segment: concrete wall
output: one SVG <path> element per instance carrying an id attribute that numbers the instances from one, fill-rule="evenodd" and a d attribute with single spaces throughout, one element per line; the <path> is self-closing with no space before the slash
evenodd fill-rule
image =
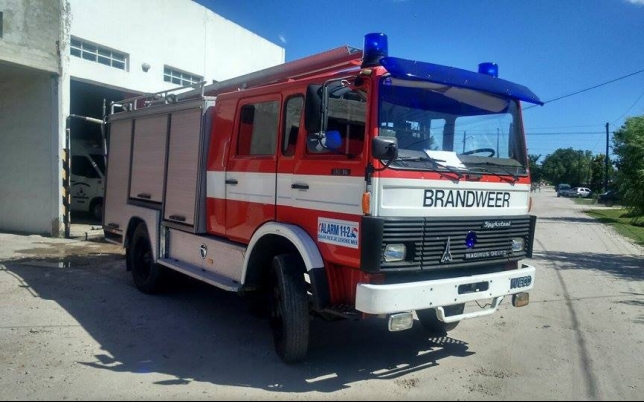
<path id="1" fill-rule="evenodd" d="M 282 63 L 285 59 L 284 49 L 221 17 L 191 0 L 70 0 L 71 10 L 71 36 L 124 53 L 129 56 L 129 68 L 125 71 L 75 57 L 70 57 L 70 73 L 72 78 L 120 89 L 141 92 L 157 92 L 178 86 L 163 80 L 164 64 L 203 77 L 210 84 L 213 79 L 219 81 Z M 144 62 L 152 67 L 145 73 L 141 67 Z"/>
<path id="2" fill-rule="evenodd" d="M 60 183 L 58 165 L 58 139 L 54 132 L 58 123 L 58 115 L 56 87 L 59 77 L 43 72 L 2 68 L 0 74 L 0 99 L 0 230 L 5 231 L 58 235 L 59 227 Z"/>
<path id="3" fill-rule="evenodd" d="M 0 41 L 0 230 L 5 231 L 46 234 L 56 236 L 60 234 L 62 213 L 61 160 L 59 156 L 64 136 L 64 116 L 67 110 L 69 81 L 63 73 L 64 62 L 59 55 L 59 47 L 66 23 L 63 0 L 0 0 L 0 9 L 3 13 L 3 37 Z"/>
<path id="4" fill-rule="evenodd" d="M 0 0 L 0 9 L 3 13 L 3 37 L 0 41 L 0 62 L 8 62 L 23 66 L 55 73 L 60 72 L 57 42 L 60 36 L 61 6 L 59 0 Z"/>

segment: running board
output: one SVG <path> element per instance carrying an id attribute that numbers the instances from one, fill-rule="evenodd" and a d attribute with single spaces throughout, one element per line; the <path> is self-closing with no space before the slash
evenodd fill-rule
<path id="1" fill-rule="evenodd" d="M 235 292 L 240 291 L 242 285 L 238 282 L 196 266 L 172 259 L 158 259 L 156 263 L 177 271 L 194 278 L 224 290 Z"/>

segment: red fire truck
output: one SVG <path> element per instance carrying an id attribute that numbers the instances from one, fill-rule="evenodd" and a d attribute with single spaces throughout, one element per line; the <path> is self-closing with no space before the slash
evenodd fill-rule
<path id="1" fill-rule="evenodd" d="M 346 46 L 226 81 L 126 100 L 111 106 L 104 220 L 105 237 L 126 247 L 126 262 L 137 288 L 146 293 L 156 293 L 170 269 L 227 290 L 266 299 L 278 357 L 289 363 L 302 360 L 307 354 L 310 317 L 358 319 L 369 317 L 385 318 L 391 331 L 406 330 L 417 320 L 430 331 L 445 333 L 461 320 L 494 313 L 505 296 L 516 306 L 528 305 L 528 291 L 534 286 L 535 268 L 519 261 L 531 256 L 536 219 L 530 215 L 530 179 L 520 102 L 542 103 L 528 88 L 498 78 L 497 65 L 483 62 L 477 72 L 388 56 L 386 35 L 367 34 L 363 51 Z"/>

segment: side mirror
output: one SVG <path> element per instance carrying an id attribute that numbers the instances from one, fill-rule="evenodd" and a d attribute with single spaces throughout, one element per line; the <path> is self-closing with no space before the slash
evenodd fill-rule
<path id="1" fill-rule="evenodd" d="M 372 154 L 375 159 L 384 160 L 395 160 L 398 156 L 398 150 L 397 139 L 394 137 L 384 137 L 378 136 L 373 139 L 372 144 Z"/>
<path id="2" fill-rule="evenodd" d="M 316 133 L 322 130 L 321 124 L 322 114 L 322 85 L 309 85 L 307 89 L 305 104 L 305 127 L 307 132 L 312 133 Z"/>

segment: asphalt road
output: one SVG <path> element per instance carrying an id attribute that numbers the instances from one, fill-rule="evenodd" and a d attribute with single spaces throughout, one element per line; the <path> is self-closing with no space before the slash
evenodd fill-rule
<path id="1" fill-rule="evenodd" d="M 309 359 L 300 365 L 283 365 L 275 355 L 267 321 L 250 315 L 240 297 L 188 280 L 182 280 L 168 293 L 151 297 L 137 292 L 124 268 L 123 256 L 114 247 L 87 258 L 68 258 L 61 264 L 53 260 L 0 262 L 0 400 L 81 399 L 237 399 L 286 399 L 291 400 L 390 399 L 437 400 L 497 399 L 512 400 L 539 399 L 574 400 L 602 399 L 641 400 L 644 390 L 644 251 L 580 212 L 580 207 L 568 199 L 557 199 L 552 189 L 535 194 L 535 212 L 539 216 L 535 259 L 527 261 L 537 267 L 537 277 L 529 306 L 514 309 L 507 300 L 495 315 L 463 322 L 445 338 L 429 338 L 419 325 L 408 331 L 389 334 L 383 321 L 334 322 L 313 321 Z"/>

